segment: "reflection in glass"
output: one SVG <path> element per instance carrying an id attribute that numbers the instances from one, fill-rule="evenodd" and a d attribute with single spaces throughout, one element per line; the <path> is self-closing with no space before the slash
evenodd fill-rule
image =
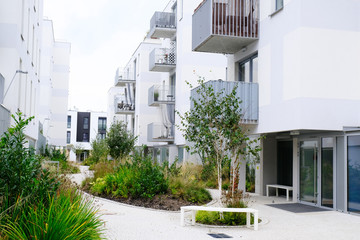
<path id="1" fill-rule="evenodd" d="M 318 145 L 317 141 L 302 141 L 300 144 L 300 200 L 312 203 L 317 203 L 317 154 Z"/>
<path id="2" fill-rule="evenodd" d="M 355 212 L 360 212 L 360 136 L 349 136 L 348 139 L 347 153 L 348 157 L 348 211 Z"/>
<path id="3" fill-rule="evenodd" d="M 324 206 L 328 207 L 333 208 L 333 146 L 334 148 L 333 138 L 324 138 L 322 139 L 321 160 L 321 205 Z"/>
<path id="4" fill-rule="evenodd" d="M 240 66 L 240 81 L 245 82 L 250 82 L 250 61 L 249 61 L 242 63 Z"/>

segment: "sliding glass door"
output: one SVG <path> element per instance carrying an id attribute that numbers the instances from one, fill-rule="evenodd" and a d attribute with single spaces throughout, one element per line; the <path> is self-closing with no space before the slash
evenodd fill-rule
<path id="1" fill-rule="evenodd" d="M 318 174 L 318 141 L 311 140 L 307 141 L 301 141 L 300 144 L 300 200 L 304 202 L 312 203 L 313 204 L 317 204 L 318 186 L 317 182 Z"/>
<path id="2" fill-rule="evenodd" d="M 347 145 L 348 167 L 348 211 L 360 213 L 360 136 L 349 136 L 347 140 L 348 141 Z"/>

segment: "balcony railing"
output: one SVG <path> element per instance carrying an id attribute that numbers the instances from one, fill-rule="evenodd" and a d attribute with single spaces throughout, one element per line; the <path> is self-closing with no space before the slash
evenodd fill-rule
<path id="1" fill-rule="evenodd" d="M 195 11 L 192 18 L 192 47 L 194 51 L 204 52 L 227 53 L 234 53 L 258 39 L 259 27 L 259 15 L 258 0 L 204 0 Z"/>
<path id="2" fill-rule="evenodd" d="M 148 141 L 151 142 L 173 142 L 174 140 L 174 126 L 173 124 L 166 126 L 164 124 L 158 123 L 152 123 L 148 125 Z"/>
<path id="3" fill-rule="evenodd" d="M 148 89 L 148 105 L 151 106 L 159 106 L 159 104 L 175 104 L 175 89 L 172 87 L 167 86 L 163 85 L 155 85 Z"/>
<path id="4" fill-rule="evenodd" d="M 115 99 L 115 114 L 134 114 L 135 112 L 135 105 L 130 103 L 124 96 L 116 96 Z"/>
<path id="5" fill-rule="evenodd" d="M 236 97 L 241 101 L 240 106 L 242 117 L 242 122 L 248 124 L 257 124 L 259 116 L 259 110 L 258 83 L 238 82 L 234 82 L 218 80 L 212 80 L 214 81 L 209 81 L 204 84 L 213 86 L 213 88 L 215 93 L 219 92 L 223 90 L 225 94 L 230 94 L 233 89 L 237 84 L 237 88 Z M 200 97 L 195 88 L 191 90 L 191 95 L 192 99 L 199 99 Z"/>
<path id="6" fill-rule="evenodd" d="M 128 83 L 135 83 L 135 77 L 134 73 L 130 72 L 123 72 L 117 71 L 115 78 L 115 86 L 119 86 L 123 87 L 124 86 Z"/>
<path id="7" fill-rule="evenodd" d="M 155 12 L 150 22 L 150 36 L 156 38 L 169 38 L 173 37 L 176 32 L 176 19 L 175 13 L 165 12 Z"/>
<path id="8" fill-rule="evenodd" d="M 149 70 L 151 71 L 164 72 L 168 72 L 175 68 L 176 66 L 176 52 L 174 48 L 156 48 L 150 53 L 149 58 Z"/>
<path id="9" fill-rule="evenodd" d="M 4 106 L 0 104 L 0 137 L 4 132 L 8 131 L 7 130 L 10 126 L 10 111 L 4 107 Z"/>

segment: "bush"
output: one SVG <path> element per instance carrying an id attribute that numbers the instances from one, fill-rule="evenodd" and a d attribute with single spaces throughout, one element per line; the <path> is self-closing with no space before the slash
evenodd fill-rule
<path id="1" fill-rule="evenodd" d="M 143 160 L 140 155 L 136 154 L 132 157 L 132 163 L 127 162 L 118 166 L 117 170 L 113 173 L 106 174 L 103 179 L 99 180 L 97 179 L 90 191 L 100 194 L 110 194 L 116 197 L 122 197 L 127 198 L 131 196 L 133 198 L 153 198 L 157 194 L 162 194 L 167 192 L 168 186 L 168 182 L 165 178 L 162 168 L 151 161 L 151 157 L 145 157 Z"/>
<path id="2" fill-rule="evenodd" d="M 17 117 L 12 115 L 16 125 L 8 129 L 8 130 L 1 139 L 0 146 L 0 209 L 1 213 L 5 212 L 11 216 L 11 207 L 16 203 L 20 202 L 24 199 L 35 202 L 47 199 L 48 195 L 52 195 L 57 190 L 59 183 L 54 176 L 45 170 L 42 170 L 39 158 L 35 154 L 34 149 L 24 147 L 25 141 L 25 136 L 24 131 L 26 126 L 33 118 L 24 119 L 22 113 L 17 113 Z"/>
<path id="3" fill-rule="evenodd" d="M 114 158 L 116 159 L 120 159 L 127 156 L 134 148 L 135 142 L 137 138 L 132 135 L 127 129 L 127 127 L 125 123 L 121 122 L 117 122 L 112 124 L 107 135 L 106 142 L 108 146 L 109 150 L 109 154 Z"/>
<path id="4" fill-rule="evenodd" d="M 90 153 L 90 155 L 84 162 L 85 165 L 89 165 L 90 166 L 97 163 L 102 162 L 106 162 L 109 151 L 109 149 L 105 139 L 102 139 L 98 137 L 93 141 L 92 140 L 91 145 L 92 149 Z"/>
<path id="5" fill-rule="evenodd" d="M 3 226 L 5 236 L 9 239 L 67 239 L 71 240 L 86 239 L 102 239 L 100 235 L 101 233 L 103 224 L 99 217 L 96 213 L 96 209 L 92 206 L 92 202 L 87 200 L 76 191 L 76 189 L 61 190 L 58 195 L 49 198 L 49 206 L 40 201 L 35 208 L 34 206 L 28 204 L 24 206 L 18 220 L 15 222 L 9 222 Z"/>
<path id="6" fill-rule="evenodd" d="M 46 146 L 46 147 L 43 154 L 42 155 L 43 160 L 58 161 L 59 163 L 59 169 L 61 173 L 69 174 L 78 173 L 80 172 L 79 168 L 71 164 L 67 159 L 67 158 L 66 154 L 59 149 L 56 149 L 55 147 L 51 149 Z"/>

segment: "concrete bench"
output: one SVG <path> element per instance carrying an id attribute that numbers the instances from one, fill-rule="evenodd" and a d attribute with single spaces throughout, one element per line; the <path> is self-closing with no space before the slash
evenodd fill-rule
<path id="1" fill-rule="evenodd" d="M 205 211 L 225 212 L 229 212 L 246 213 L 246 224 L 249 229 L 250 225 L 250 214 L 253 213 L 254 217 L 254 230 L 258 230 L 258 210 L 250 208 L 230 208 L 216 207 L 196 206 L 184 206 L 182 207 L 181 208 L 181 218 L 180 220 L 181 226 L 185 226 L 185 211 L 191 211 L 192 213 L 192 225 L 195 225 L 195 220 L 196 212 L 200 210 Z"/>
<path id="2" fill-rule="evenodd" d="M 278 198 L 278 191 L 279 187 L 281 189 L 285 189 L 286 191 L 286 197 L 288 202 L 289 200 L 289 191 L 293 191 L 293 187 L 292 186 L 288 186 L 275 184 L 270 184 L 266 185 L 266 196 L 269 197 L 269 187 L 276 188 L 276 195 Z"/>

